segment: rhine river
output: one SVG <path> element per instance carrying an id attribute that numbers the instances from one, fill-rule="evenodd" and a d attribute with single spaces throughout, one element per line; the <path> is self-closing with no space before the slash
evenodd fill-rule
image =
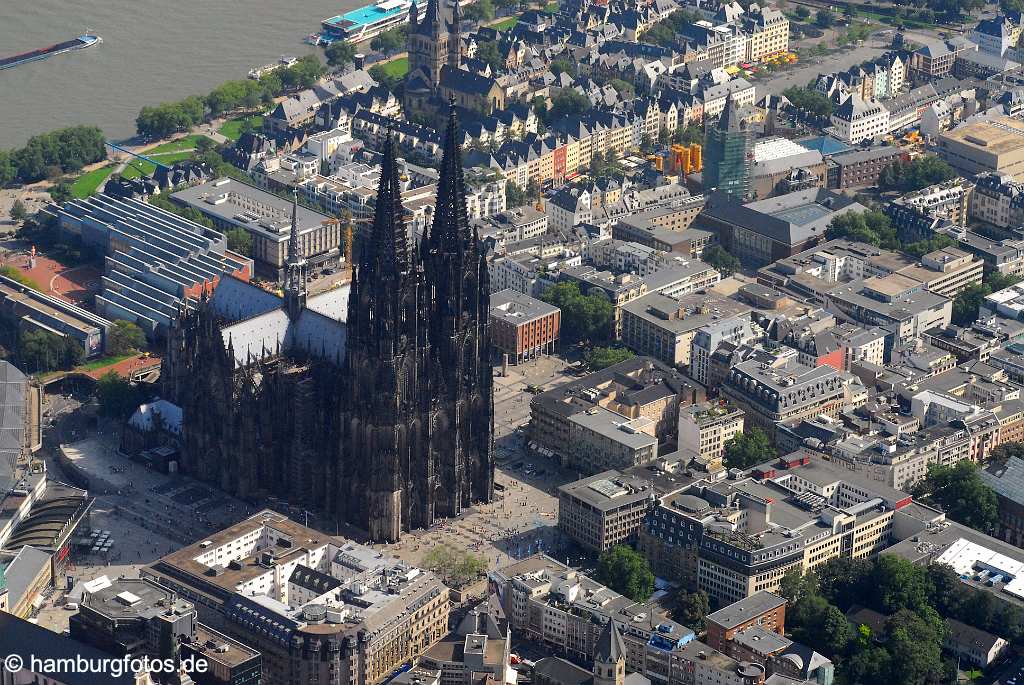
<path id="1" fill-rule="evenodd" d="M 245 78 L 249 69 L 274 61 L 284 53 L 299 56 L 315 50 L 302 40 L 317 30 L 322 19 L 366 4 L 372 0 L 59 0 L 0 0 L 0 56 L 11 55 L 65 41 L 88 31 L 103 37 L 103 44 L 0 71 L 0 149 L 21 146 L 31 135 L 74 124 L 99 125 L 114 141 L 134 136 L 134 120 L 142 106 L 208 92 L 224 80 Z"/>

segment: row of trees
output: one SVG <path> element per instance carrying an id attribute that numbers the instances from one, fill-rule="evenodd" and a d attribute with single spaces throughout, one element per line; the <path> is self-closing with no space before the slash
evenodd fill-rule
<path id="1" fill-rule="evenodd" d="M 326 72 L 316 55 L 306 55 L 299 59 L 294 65 L 267 73 L 259 79 L 234 80 L 222 84 L 205 96 L 190 96 L 178 101 L 143 107 L 136 119 L 136 127 L 139 134 L 151 138 L 162 138 L 177 132 L 186 131 L 203 122 L 207 116 L 216 116 L 240 109 L 253 110 L 272 103 L 274 98 L 289 90 L 310 87 Z"/>
<path id="2" fill-rule="evenodd" d="M 720 272 L 724 276 L 730 276 L 741 268 L 741 264 L 740 260 L 719 245 L 714 245 L 705 249 L 702 258 L 705 262 Z"/>
<path id="3" fill-rule="evenodd" d="M 0 187 L 5 187 L 17 181 L 27 183 L 78 171 L 85 166 L 106 159 L 105 138 L 101 130 L 94 126 L 75 126 L 31 137 L 23 148 L 12 150 L 0 150 Z"/>

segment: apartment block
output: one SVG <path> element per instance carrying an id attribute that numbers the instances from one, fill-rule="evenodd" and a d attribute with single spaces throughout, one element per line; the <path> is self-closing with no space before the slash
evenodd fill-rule
<path id="1" fill-rule="evenodd" d="M 559 487 L 559 529 L 583 547 L 599 554 L 617 545 L 633 543 L 654 497 L 654 490 L 650 483 L 639 478 L 624 475 L 618 471 L 610 470 Z"/>

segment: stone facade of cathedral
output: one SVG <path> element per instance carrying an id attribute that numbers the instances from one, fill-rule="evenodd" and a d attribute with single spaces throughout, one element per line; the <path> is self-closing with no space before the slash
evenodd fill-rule
<path id="1" fill-rule="evenodd" d="M 468 228 L 460 152 L 455 141 L 458 125 L 453 112 L 449 120 L 433 225 L 417 246 L 410 242 L 409 220 L 401 202 L 395 146 L 390 139 L 386 149 L 372 232 L 360 251 L 347 297 L 337 291 L 309 298 L 305 291 L 305 263 L 297 248 L 290 250 L 284 299 L 236 279 L 223 279 L 211 295 L 180 317 L 169 337 L 162 378 L 164 397 L 183 407 L 182 470 L 243 498 L 277 497 L 333 520 L 363 528 L 375 542 L 396 541 L 404 531 L 432 525 L 436 519 L 458 515 L 470 503 L 491 500 L 493 489 L 493 407 L 488 325 L 488 274 L 478 239 Z"/>

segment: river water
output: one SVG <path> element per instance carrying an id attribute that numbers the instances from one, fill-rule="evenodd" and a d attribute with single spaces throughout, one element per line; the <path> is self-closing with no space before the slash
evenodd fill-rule
<path id="1" fill-rule="evenodd" d="M 104 44 L 0 71 L 0 149 L 22 146 L 29 136 L 72 124 L 98 124 L 112 140 L 134 136 L 134 120 L 142 106 L 208 92 L 224 80 L 244 78 L 250 68 L 274 61 L 282 54 L 303 55 L 315 49 L 302 41 L 318 29 L 321 19 L 367 4 L 367 0 L 0 0 L 0 55 L 7 56 L 67 40 L 88 31 L 103 37 Z"/>

